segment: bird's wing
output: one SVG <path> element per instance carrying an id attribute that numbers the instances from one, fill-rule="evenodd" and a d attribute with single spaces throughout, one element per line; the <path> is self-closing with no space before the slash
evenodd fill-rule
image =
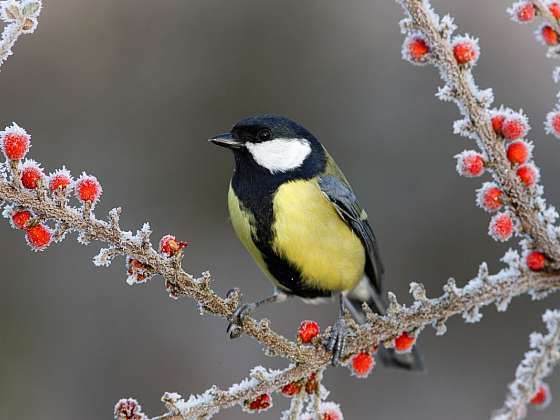
<path id="1" fill-rule="evenodd" d="M 367 214 L 361 207 L 354 193 L 339 169 L 334 163 L 330 163 L 326 174 L 318 178 L 319 185 L 323 193 L 331 202 L 340 216 L 352 229 L 357 236 L 361 239 L 366 251 L 366 263 L 365 272 L 375 290 L 380 294 L 382 293 L 382 278 L 384 271 L 375 237 L 371 227 L 367 219 Z"/>

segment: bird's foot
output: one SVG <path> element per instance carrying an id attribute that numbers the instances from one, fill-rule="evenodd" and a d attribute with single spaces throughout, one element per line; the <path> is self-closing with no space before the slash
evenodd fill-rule
<path id="1" fill-rule="evenodd" d="M 226 331 L 230 338 L 231 339 L 239 338 L 243 332 L 243 319 L 246 317 L 251 315 L 257 306 L 254 302 L 250 304 L 241 304 L 228 319 L 229 323 Z"/>
<path id="2" fill-rule="evenodd" d="M 324 343 L 324 347 L 328 352 L 332 353 L 332 365 L 335 366 L 340 365 L 340 359 L 343 355 L 345 348 L 346 337 L 348 333 L 348 328 L 344 319 L 345 318 L 339 317 L 336 322 L 331 328 L 330 332 Z"/>

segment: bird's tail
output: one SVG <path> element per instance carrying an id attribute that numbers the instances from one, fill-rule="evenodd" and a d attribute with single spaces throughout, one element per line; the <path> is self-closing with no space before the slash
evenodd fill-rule
<path id="1" fill-rule="evenodd" d="M 381 345 L 378 350 L 379 358 L 383 365 L 389 367 L 422 372 L 425 370 L 423 361 L 420 353 L 415 346 L 410 352 L 402 353 L 397 353 L 393 348 L 385 348 Z M 350 311 L 357 322 L 362 323 L 366 322 L 366 317 L 362 307 L 364 295 L 362 291 L 359 296 L 352 292 L 347 295 L 347 301 L 350 306 Z M 375 312 L 382 315 L 386 314 L 386 303 L 382 297 L 371 288 L 368 288 L 367 300 L 365 300 L 370 308 Z"/>

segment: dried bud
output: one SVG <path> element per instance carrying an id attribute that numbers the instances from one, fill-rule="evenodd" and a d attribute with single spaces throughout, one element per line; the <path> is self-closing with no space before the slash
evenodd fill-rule
<path id="1" fill-rule="evenodd" d="M 305 386 L 305 390 L 307 394 L 312 395 L 316 393 L 319 387 L 319 384 L 317 380 L 317 375 L 316 373 L 312 373 L 306 382 Z"/>
<path id="2" fill-rule="evenodd" d="M 318 323 L 314 321 L 306 320 L 301 322 L 297 335 L 299 341 L 304 344 L 308 344 L 312 342 L 313 339 L 319 335 L 320 329 Z"/>
<path id="3" fill-rule="evenodd" d="M 272 406 L 272 402 L 271 398 L 269 394 L 263 394 L 259 396 L 254 400 L 250 401 L 248 400 L 244 402 L 244 407 L 246 411 L 253 412 L 263 412 L 267 410 Z"/>
<path id="4" fill-rule="evenodd" d="M 281 394 L 288 397 L 292 397 L 299 394 L 302 388 L 302 384 L 299 380 L 298 382 L 292 382 L 287 384 L 281 388 Z"/>
<path id="5" fill-rule="evenodd" d="M 189 243 L 185 242 L 177 241 L 175 237 L 171 235 L 165 235 L 160 241 L 159 247 L 160 253 L 169 257 L 175 255 L 183 249 L 187 247 Z"/>
<path id="6" fill-rule="evenodd" d="M 115 405 L 114 412 L 114 416 L 115 420 L 147 420 L 146 415 L 142 412 L 142 408 L 138 402 L 135 399 L 130 398 L 126 399 L 122 399 Z"/>

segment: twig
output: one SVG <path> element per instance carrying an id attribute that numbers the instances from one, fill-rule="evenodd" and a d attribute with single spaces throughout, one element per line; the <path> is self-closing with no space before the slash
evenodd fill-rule
<path id="1" fill-rule="evenodd" d="M 560 311 L 556 310 L 547 310 L 543 316 L 543 320 L 546 324 L 548 332 L 546 337 L 539 333 L 532 333 L 530 339 L 530 345 L 532 350 L 528 351 L 516 371 L 516 376 L 515 381 L 509 385 L 510 391 L 503 408 L 494 414 L 493 420 L 520 420 L 526 416 L 527 406 L 537 392 L 543 385 L 543 379 L 551 373 L 554 366 L 560 362 Z"/>

